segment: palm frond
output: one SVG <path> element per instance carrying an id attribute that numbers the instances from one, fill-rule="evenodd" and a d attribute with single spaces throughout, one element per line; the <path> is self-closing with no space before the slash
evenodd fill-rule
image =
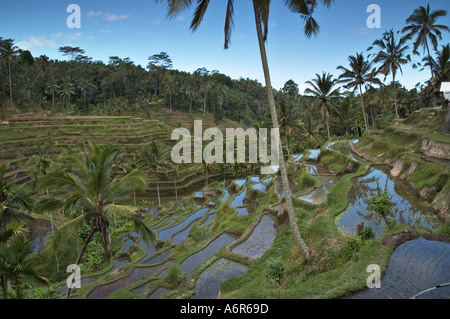
<path id="1" fill-rule="evenodd" d="M 51 233 L 47 236 L 45 248 L 40 252 L 45 255 L 49 254 L 53 254 L 60 246 L 65 240 L 74 234 L 77 230 L 81 228 L 86 219 L 90 214 L 83 214 L 65 223 L 58 228 L 55 232 Z"/>
<path id="2" fill-rule="evenodd" d="M 148 226 L 140 219 L 134 216 L 130 216 L 127 218 L 133 222 L 133 227 L 148 246 L 152 246 L 154 241 L 154 234 Z"/>
<path id="3" fill-rule="evenodd" d="M 228 0 L 227 6 L 225 23 L 224 30 L 225 36 L 224 49 L 228 49 L 230 41 L 232 28 L 234 27 L 233 16 L 234 18 L 234 0 Z"/>

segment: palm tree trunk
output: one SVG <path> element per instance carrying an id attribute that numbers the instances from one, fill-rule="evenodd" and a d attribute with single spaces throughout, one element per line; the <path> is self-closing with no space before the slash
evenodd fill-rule
<path id="1" fill-rule="evenodd" d="M 11 67 L 11 62 L 9 57 L 8 59 L 8 63 L 9 79 L 10 96 L 11 103 L 12 102 L 13 102 L 12 84 L 12 80 Z"/>
<path id="2" fill-rule="evenodd" d="M 178 202 L 177 187 L 177 182 L 175 178 L 175 192 L 176 202 Z"/>
<path id="3" fill-rule="evenodd" d="M 55 92 L 53 89 L 52 94 L 52 112 L 54 112 L 54 96 Z"/>
<path id="4" fill-rule="evenodd" d="M 426 47 L 428 56 L 430 63 L 431 76 L 432 76 L 431 81 L 433 85 L 432 105 L 434 108 L 436 105 L 436 100 L 435 93 L 434 93 L 436 89 L 435 84 L 434 80 L 433 82 L 432 80 L 434 77 L 434 73 L 433 66 L 431 62 L 431 56 L 427 40 L 426 42 Z"/>
<path id="5" fill-rule="evenodd" d="M 392 81 L 393 85 L 394 97 L 394 102 L 395 108 L 396 118 L 399 118 L 397 102 L 396 88 L 395 81 L 395 76 L 393 73 L 393 83 Z"/>
<path id="6" fill-rule="evenodd" d="M 3 299 L 7 299 L 7 289 L 8 291 L 7 286 L 6 277 L 4 276 L 0 276 L 0 281 L 2 288 L 3 295 Z"/>
<path id="7" fill-rule="evenodd" d="M 288 215 L 293 235 L 297 245 L 301 251 L 304 257 L 308 260 L 310 259 L 310 253 L 309 249 L 304 242 L 298 229 L 297 220 L 292 202 L 288 181 L 281 143 L 279 143 L 279 162 L 282 180 L 282 185 L 285 192 L 285 196 L 288 207 Z M 272 90 L 265 46 L 260 17 L 257 7 L 256 0 L 253 0 L 253 3 L 255 18 L 257 34 L 260 50 L 261 57 L 269 103 L 270 110 L 273 128 L 279 129 L 275 102 Z M 278 134 L 278 140 L 280 140 L 280 136 Z"/>
<path id="8" fill-rule="evenodd" d="M 331 140 L 331 136 L 329 124 L 329 113 L 327 108 L 326 111 L 326 120 L 327 134 L 329 142 Z"/>
<path id="9" fill-rule="evenodd" d="M 285 134 L 285 138 L 286 148 L 288 156 L 290 156 L 289 147 L 288 140 L 288 136 L 286 131 Z"/>
<path id="10" fill-rule="evenodd" d="M 363 114 L 365 127 L 366 130 L 369 130 L 369 127 L 368 120 L 367 120 L 365 111 L 364 102 L 363 98 L 361 85 L 359 85 L 360 95 L 361 102 L 361 106 Z"/>
<path id="11" fill-rule="evenodd" d="M 89 243 L 96 231 L 97 230 L 92 229 L 91 232 L 85 240 L 79 255 L 75 263 L 75 265 L 78 265 L 80 262 L 87 247 Z M 66 299 L 69 299 L 71 290 L 72 289 L 68 287 L 66 295 Z"/>
<path id="12" fill-rule="evenodd" d="M 159 181 L 157 178 L 157 193 L 159 206 L 161 205 L 160 194 L 159 185 Z"/>

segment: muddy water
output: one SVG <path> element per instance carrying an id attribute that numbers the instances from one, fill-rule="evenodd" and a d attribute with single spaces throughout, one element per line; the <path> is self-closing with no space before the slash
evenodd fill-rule
<path id="1" fill-rule="evenodd" d="M 226 234 L 222 234 L 210 243 L 203 249 L 185 259 L 180 265 L 180 268 L 186 273 L 186 277 L 190 277 L 189 276 L 193 270 L 208 260 L 212 256 L 216 253 L 223 247 L 229 244 L 235 240 L 234 238 Z"/>
<path id="2" fill-rule="evenodd" d="M 148 296 L 148 299 L 159 299 L 160 295 L 165 292 L 168 291 L 166 288 L 161 288 L 163 287 L 159 288 L 154 292 L 152 294 Z"/>
<path id="3" fill-rule="evenodd" d="M 197 281 L 194 289 L 195 295 L 191 298 L 196 299 L 212 299 L 217 298 L 220 290 L 220 285 L 229 278 L 241 276 L 247 269 L 247 266 L 238 263 L 224 258 L 220 258 L 203 271 Z"/>
<path id="4" fill-rule="evenodd" d="M 168 250 L 168 251 L 164 253 L 154 257 L 146 261 L 144 264 L 149 264 L 147 265 L 154 264 L 158 263 L 164 260 L 170 255 L 172 251 L 170 250 Z"/>
<path id="5" fill-rule="evenodd" d="M 336 151 L 348 156 L 353 160 L 358 161 L 354 156 L 350 148 L 360 140 L 355 139 L 357 140 L 347 141 L 343 142 L 345 141 L 332 142 L 328 144 L 325 148 L 325 149 L 332 150 Z"/>
<path id="6" fill-rule="evenodd" d="M 273 219 L 268 216 L 264 216 L 246 241 L 236 246 L 232 251 L 232 252 L 246 256 L 249 258 L 260 258 L 272 245 L 274 241 L 276 235 L 276 231 L 274 227 L 274 223 Z"/>
<path id="7" fill-rule="evenodd" d="M 109 297 L 113 292 L 117 291 L 122 288 L 126 287 L 138 281 L 143 277 L 147 277 L 152 275 L 159 267 L 147 267 L 145 268 L 134 268 L 132 272 L 129 276 L 125 277 L 101 286 L 98 286 L 92 290 L 92 292 L 88 295 L 88 299 L 105 299 Z"/>
<path id="8" fill-rule="evenodd" d="M 364 222 L 364 227 L 372 227 L 376 236 L 382 236 L 386 225 L 385 220 L 379 214 L 375 214 L 367 210 L 367 198 L 374 194 L 381 194 L 386 188 L 392 201 L 396 204 L 390 217 L 400 224 L 415 225 L 419 225 L 432 228 L 433 226 L 426 216 L 421 213 L 418 203 L 412 203 L 403 197 L 399 195 L 395 188 L 394 182 L 387 174 L 387 169 L 383 167 L 377 168 L 372 167 L 366 175 L 356 179 L 353 187 L 349 195 L 350 204 L 344 212 L 339 217 L 338 227 L 347 235 L 355 235 L 358 223 Z"/>
<path id="9" fill-rule="evenodd" d="M 353 299 L 389 299 L 393 298 L 398 299 L 410 298 L 420 292 L 437 285 L 450 282 L 450 244 L 436 241 L 429 241 L 422 238 L 406 242 L 397 247 L 390 257 L 386 272 L 381 280 L 381 288 L 377 288 L 367 289 L 350 297 Z M 427 292 L 417 297 L 423 299 L 446 299 L 450 298 L 450 286 L 449 286 Z"/>
<path id="10" fill-rule="evenodd" d="M 317 178 L 324 184 L 322 186 L 313 190 L 309 193 L 298 198 L 302 200 L 312 204 L 319 205 L 326 202 L 327 200 L 327 196 L 329 192 L 333 186 L 335 181 L 336 181 L 336 178 L 332 176 L 322 176 Z"/>

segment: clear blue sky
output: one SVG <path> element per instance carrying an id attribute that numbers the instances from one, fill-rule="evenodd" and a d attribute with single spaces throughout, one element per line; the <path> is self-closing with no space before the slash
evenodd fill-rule
<path id="1" fill-rule="evenodd" d="M 162 2 L 156 4 L 154 0 L 141 1 L 89 0 L 44 0 L 10 1 L 0 0 L 0 37 L 13 38 L 19 47 L 30 50 L 34 57 L 44 54 L 53 59 L 66 59 L 58 51 L 58 47 L 67 45 L 81 47 L 92 59 L 107 62 L 110 56 L 129 57 L 132 61 L 145 67 L 149 56 L 165 50 L 171 56 L 174 69 L 191 72 L 203 66 L 210 70 L 217 70 L 235 79 L 242 77 L 255 79 L 264 84 L 252 8 L 250 0 L 235 0 L 235 24 L 229 50 L 223 49 L 226 0 L 213 0 L 199 29 L 193 33 L 188 29 L 193 10 L 187 11 L 170 20 L 166 17 L 166 5 Z M 317 38 L 305 39 L 300 19 L 286 8 L 283 0 L 272 0 L 267 50 L 273 86 L 278 89 L 290 78 L 300 85 L 301 91 L 306 87 L 305 82 L 324 70 L 337 76 L 341 73 L 335 69 L 339 65 L 347 66 L 347 57 L 366 50 L 387 29 L 399 30 L 404 27 L 406 18 L 418 7 L 430 3 L 431 9 L 447 9 L 448 17 L 440 18 L 440 24 L 450 25 L 450 0 L 336 0 L 331 8 L 320 7 L 314 16 L 322 28 Z M 397 79 L 409 89 L 430 77 L 428 69 L 423 71 L 413 70 L 409 65 L 404 67 L 403 74 Z M 366 11 L 369 4 L 378 4 L 381 9 L 381 29 L 369 29 L 365 23 L 369 15 Z M 67 6 L 73 3 L 81 7 L 81 29 L 69 29 L 65 22 L 70 14 L 66 12 Z M 440 44 L 450 43 L 450 34 L 446 32 Z"/>

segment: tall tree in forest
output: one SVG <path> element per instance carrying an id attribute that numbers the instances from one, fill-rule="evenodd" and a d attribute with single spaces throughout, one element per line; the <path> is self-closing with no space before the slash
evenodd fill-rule
<path id="1" fill-rule="evenodd" d="M 375 45 L 379 50 L 373 61 L 374 63 L 382 63 L 377 72 L 378 72 L 384 75 L 386 80 L 387 75 L 392 74 L 392 78 L 394 97 L 395 114 L 397 118 L 399 117 L 397 101 L 397 92 L 395 84 L 395 80 L 398 69 L 402 73 L 402 65 L 407 63 L 409 59 L 409 54 L 407 57 L 406 52 L 409 46 L 405 45 L 407 38 L 404 37 L 397 41 L 393 29 L 384 32 L 382 38 L 373 42 L 373 46 L 368 48 L 369 52 Z"/>
<path id="2" fill-rule="evenodd" d="M 413 46 L 413 53 L 418 54 L 418 49 L 420 45 L 426 53 L 429 61 L 432 59 L 428 42 L 430 41 L 434 50 L 436 50 L 438 45 L 438 39 L 442 41 L 442 31 L 449 31 L 449 27 L 446 25 L 442 25 L 436 24 L 436 20 L 441 17 L 445 17 L 447 14 L 447 10 L 439 10 L 431 11 L 429 4 L 427 4 L 427 7 L 421 6 L 414 10 L 413 14 L 408 17 L 406 21 L 407 26 L 402 29 L 402 33 L 406 33 L 405 38 L 410 39 L 415 38 Z M 431 75 L 432 79 L 435 75 L 434 70 L 430 65 Z"/>
<path id="3" fill-rule="evenodd" d="M 316 78 L 305 82 L 313 88 L 306 88 L 304 93 L 309 93 L 313 95 L 316 99 L 317 107 L 321 112 L 325 119 L 327 131 L 328 140 L 331 140 L 330 123 L 330 116 L 331 110 L 335 108 L 335 106 L 332 102 L 332 99 L 339 96 L 339 88 L 335 88 L 338 81 L 337 79 L 333 79 L 333 74 L 323 72 L 322 75 L 316 74 Z"/>
<path id="4" fill-rule="evenodd" d="M 376 77 L 376 72 L 375 68 L 372 68 L 372 62 L 365 60 L 362 53 L 356 53 L 356 56 L 349 56 L 348 61 L 349 59 L 350 64 L 348 69 L 342 66 L 338 66 L 337 69 L 344 72 L 339 76 L 339 82 L 346 83 L 348 84 L 345 87 L 349 89 L 353 88 L 354 92 L 358 87 L 359 89 L 361 104 L 361 108 L 363 113 L 365 128 L 367 131 L 369 127 L 368 117 L 366 115 L 362 87 L 369 88 L 373 84 L 382 85 L 381 81 Z"/>
<path id="5" fill-rule="evenodd" d="M 0 41 L 0 57 L 3 59 L 7 60 L 8 70 L 9 86 L 9 90 L 10 100 L 12 103 L 13 99 L 12 80 L 12 76 L 11 65 L 13 58 L 19 54 L 21 52 L 19 48 L 15 45 L 14 46 L 14 41 L 11 39 L 7 39 Z"/>
<path id="6" fill-rule="evenodd" d="M 147 68 L 153 76 L 154 80 L 154 94 L 159 96 L 159 87 L 164 77 L 167 70 L 172 69 L 172 61 L 167 52 L 162 51 L 158 54 L 153 55 L 148 58 L 149 64 L 148 62 Z"/>

